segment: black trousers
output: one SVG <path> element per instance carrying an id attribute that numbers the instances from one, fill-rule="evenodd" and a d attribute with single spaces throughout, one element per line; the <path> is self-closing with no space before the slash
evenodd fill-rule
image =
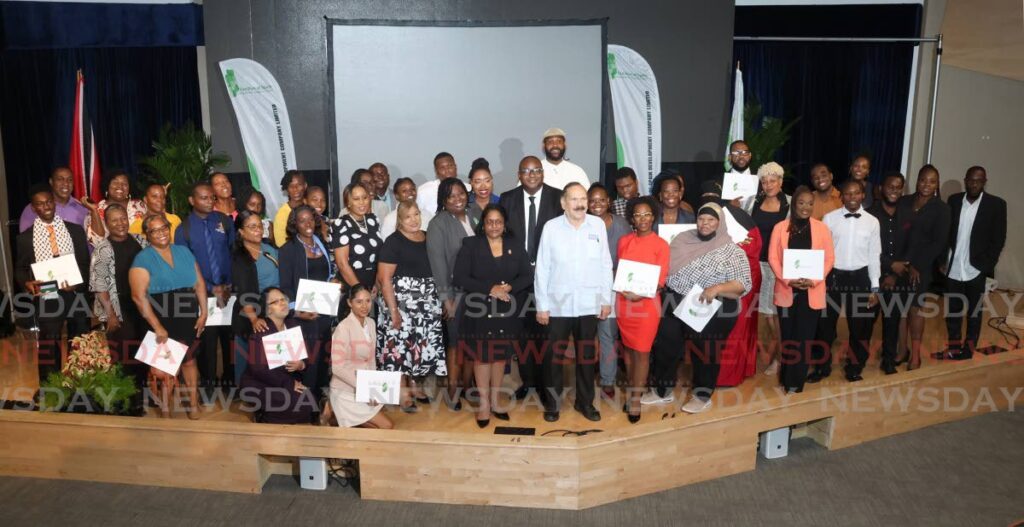
<path id="1" fill-rule="evenodd" d="M 827 278 L 828 301 L 826 307 L 825 317 L 821 318 L 817 331 L 818 338 L 823 342 L 827 351 L 826 360 L 818 369 L 823 373 L 831 373 L 832 348 L 837 336 L 837 326 L 840 308 L 845 312 L 848 328 L 850 353 L 846 356 L 845 371 L 849 374 L 859 374 L 863 369 L 869 357 L 869 344 L 874 321 L 874 313 L 867 307 L 871 286 L 867 267 L 852 271 L 832 269 Z"/>
<path id="2" fill-rule="evenodd" d="M 67 342 L 76 337 L 87 333 L 90 329 L 91 313 L 87 296 L 81 293 L 60 291 L 58 298 L 45 300 L 40 299 L 36 300 L 36 321 L 39 329 L 38 338 L 38 371 L 40 383 L 44 382 L 51 373 L 59 373 L 64 365 L 61 353 L 61 342 Z M 62 339 L 62 330 L 66 322 L 66 339 Z"/>
<path id="3" fill-rule="evenodd" d="M 120 295 L 120 305 L 122 313 L 121 323 L 116 331 L 108 331 L 106 335 L 108 344 L 111 350 L 112 359 L 121 365 L 124 372 L 133 378 L 139 391 L 133 399 L 131 409 L 135 415 L 140 415 L 144 398 L 144 392 L 149 371 L 149 366 L 142 362 L 135 359 L 135 355 L 138 349 L 147 327 L 130 296 L 129 294 Z"/>
<path id="4" fill-rule="evenodd" d="M 696 332 L 673 314 L 674 310 L 684 297 L 666 288 L 663 303 L 663 312 L 652 350 L 651 383 L 659 395 L 663 396 L 672 391 L 676 384 L 676 373 L 680 360 L 689 359 L 693 367 L 693 394 L 703 400 L 710 399 L 716 386 L 720 367 L 718 358 L 735 323 L 740 311 L 739 301 L 732 299 L 723 299 L 721 306 L 702 331 Z"/>
<path id="5" fill-rule="evenodd" d="M 233 355 L 233 335 L 231 326 L 209 326 L 204 329 L 201 338 L 201 346 L 197 361 L 202 383 L 206 386 L 234 386 L 234 375 L 232 363 Z M 218 355 L 218 343 L 220 347 L 220 355 L 223 365 L 222 374 L 217 375 Z"/>
<path id="6" fill-rule="evenodd" d="M 947 278 L 946 283 L 946 296 L 948 304 L 947 308 L 946 321 L 948 341 L 948 347 L 953 350 L 963 350 L 970 354 L 977 350 L 982 323 L 982 314 L 979 308 L 984 295 L 986 278 L 982 273 L 975 279 L 963 282 Z M 962 332 L 964 316 L 967 318 L 965 339 Z"/>
<path id="7" fill-rule="evenodd" d="M 523 387 L 539 390 L 543 387 L 543 370 L 542 366 L 543 356 L 547 354 L 547 340 L 548 328 L 536 322 L 536 312 L 532 309 L 525 309 L 522 320 L 522 332 L 519 339 L 518 362 L 518 369 Z"/>
<path id="8" fill-rule="evenodd" d="M 545 395 L 543 400 L 546 411 L 559 411 L 564 390 L 563 375 L 563 365 L 570 360 L 565 357 L 569 344 L 569 337 L 572 336 L 575 353 L 575 374 L 576 406 L 582 408 L 592 408 L 595 395 L 595 379 L 598 366 L 598 356 L 596 336 L 598 320 L 595 315 L 576 317 L 551 317 L 548 328 L 549 349 L 544 353 L 542 363 L 544 391 Z"/>
<path id="9" fill-rule="evenodd" d="M 815 339 L 818 323 L 821 317 L 821 309 L 814 309 L 809 306 L 809 296 L 807 291 L 794 290 L 792 306 L 779 308 L 780 331 L 782 344 L 780 355 L 780 382 L 785 389 L 803 389 L 810 365 L 819 365 L 826 355 L 824 346 Z"/>
<path id="10" fill-rule="evenodd" d="M 903 280 L 898 280 L 895 290 L 879 290 L 879 304 L 876 309 L 876 318 L 882 318 L 882 332 L 883 342 L 881 350 L 881 361 L 883 366 L 888 365 L 895 366 L 896 358 L 898 354 L 900 323 L 909 311 L 912 300 L 909 285 Z"/>

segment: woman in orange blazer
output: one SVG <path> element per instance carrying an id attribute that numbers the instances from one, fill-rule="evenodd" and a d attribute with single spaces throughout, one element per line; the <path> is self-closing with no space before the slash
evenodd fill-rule
<path id="1" fill-rule="evenodd" d="M 826 280 L 799 279 L 783 280 L 783 254 L 786 249 L 808 249 L 824 251 L 824 277 L 831 271 L 834 261 L 834 251 L 831 233 L 824 223 L 811 217 L 814 205 L 814 193 L 807 187 L 802 186 L 793 193 L 790 218 L 780 222 L 773 228 L 768 255 L 768 260 L 776 279 L 774 290 L 774 304 L 779 307 L 780 329 L 782 345 L 780 359 L 780 381 L 789 394 L 802 392 L 807 376 L 809 364 L 827 360 L 822 349 L 813 346 L 818 319 L 826 305 Z"/>

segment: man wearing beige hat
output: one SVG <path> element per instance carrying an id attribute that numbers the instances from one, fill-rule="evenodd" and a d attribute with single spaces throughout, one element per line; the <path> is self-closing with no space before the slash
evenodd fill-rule
<path id="1" fill-rule="evenodd" d="M 570 183 L 577 182 L 584 186 L 584 190 L 589 189 L 591 183 L 583 169 L 579 166 L 565 159 L 566 143 L 564 131 L 558 128 L 550 128 L 543 134 L 542 145 L 546 156 L 542 161 L 542 167 L 544 171 L 544 180 L 545 184 L 552 186 L 561 191 Z"/>

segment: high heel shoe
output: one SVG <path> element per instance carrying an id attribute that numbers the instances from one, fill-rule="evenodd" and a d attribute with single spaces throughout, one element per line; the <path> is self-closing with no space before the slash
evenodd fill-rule
<path id="1" fill-rule="evenodd" d="M 491 412 L 491 415 L 495 417 L 497 419 L 503 421 L 509 421 L 510 417 L 508 413 L 504 412 Z"/>
<path id="2" fill-rule="evenodd" d="M 479 428 L 486 428 L 489 424 L 490 419 L 476 419 L 476 422 Z"/>
<path id="3" fill-rule="evenodd" d="M 639 414 L 628 414 L 628 420 L 631 424 L 635 424 L 640 421 L 641 415 Z"/>
<path id="4" fill-rule="evenodd" d="M 919 358 L 918 362 L 915 366 L 908 358 L 906 371 L 912 371 L 920 368 L 921 366 L 921 362 Z"/>
<path id="5" fill-rule="evenodd" d="M 402 412 L 409 414 L 418 412 L 418 408 L 413 400 L 409 405 L 399 405 Z"/>

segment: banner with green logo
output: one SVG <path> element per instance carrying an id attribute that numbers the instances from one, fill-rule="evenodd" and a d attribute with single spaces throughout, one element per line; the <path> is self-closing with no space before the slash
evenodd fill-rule
<path id="1" fill-rule="evenodd" d="M 219 62 L 223 78 L 238 122 L 253 187 L 261 191 L 265 196 L 267 214 L 272 216 L 285 201 L 279 183 L 285 171 L 296 168 L 293 138 L 287 109 L 279 86 L 272 74 L 258 63 L 247 59 L 237 58 Z"/>
<path id="2" fill-rule="evenodd" d="M 609 82 L 611 91 L 615 130 L 617 161 L 617 167 L 629 166 L 637 173 L 641 194 L 648 194 L 653 178 L 661 171 L 661 127 L 660 100 L 655 76 L 646 60 L 632 49 L 618 45 L 608 45 L 607 61 Z"/>

